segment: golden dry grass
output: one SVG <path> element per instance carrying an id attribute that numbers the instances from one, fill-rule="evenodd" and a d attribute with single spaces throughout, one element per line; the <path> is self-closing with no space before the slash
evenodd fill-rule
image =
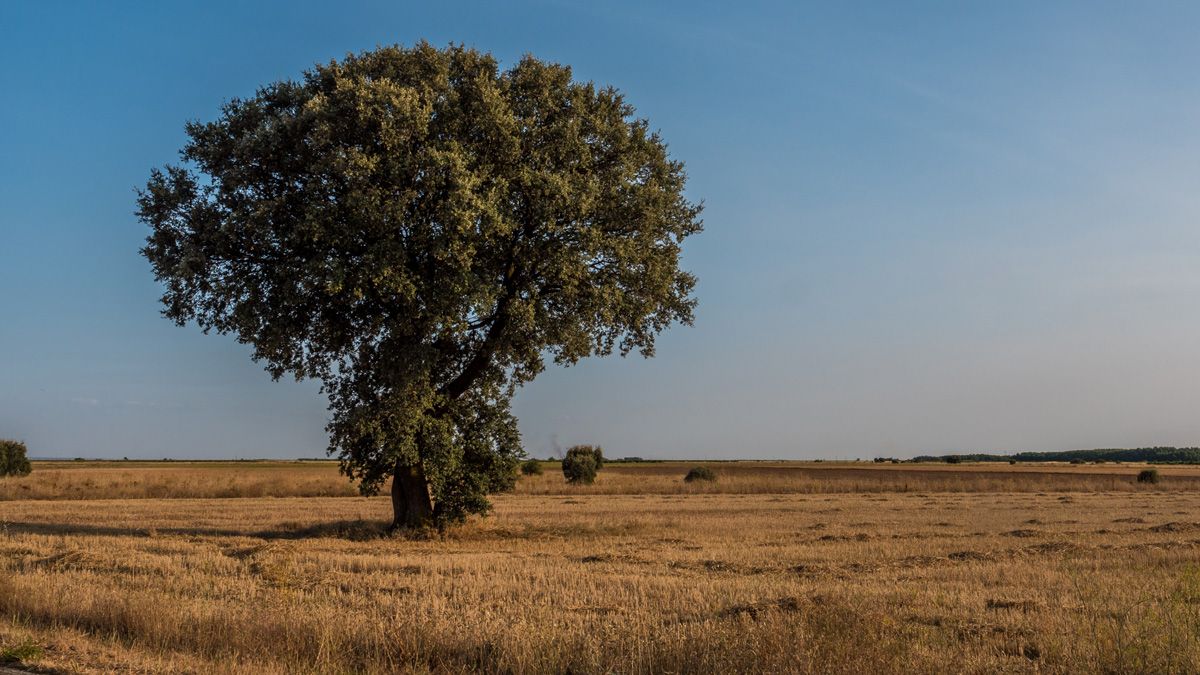
<path id="1" fill-rule="evenodd" d="M 1151 488 L 1131 483 L 1132 467 L 1071 467 L 998 478 L 976 467 L 943 470 L 940 478 L 893 468 L 835 466 L 816 478 L 793 473 L 795 465 L 715 464 L 722 479 L 707 487 L 681 486 L 686 465 L 607 466 L 598 486 L 568 488 L 553 474 L 525 481 L 515 494 L 496 497 L 496 512 L 437 539 L 414 541 L 381 537 L 388 500 L 345 497 L 206 499 L 11 500 L 0 502 L 0 648 L 32 644 L 43 650 L 35 666 L 69 672 L 946 672 L 1195 672 L 1200 669 L 1200 498 L 1191 469 L 1167 468 L 1164 484 Z M 903 492 L 906 477 L 910 486 L 949 481 L 947 491 Z M 1025 478 L 1044 489 L 988 491 Z M 1118 488 L 1084 489 L 1120 469 Z M 72 485 L 94 467 L 63 468 L 81 475 L 54 479 Z M 280 464 L 281 485 L 303 474 Z"/>

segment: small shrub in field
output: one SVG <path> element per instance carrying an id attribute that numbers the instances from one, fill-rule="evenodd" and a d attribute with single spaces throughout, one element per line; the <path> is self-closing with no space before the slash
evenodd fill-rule
<path id="1" fill-rule="evenodd" d="M 31 466 L 26 456 L 26 447 L 23 442 L 0 439 L 0 477 L 9 476 L 24 476 L 31 473 Z"/>
<path id="2" fill-rule="evenodd" d="M 539 460 L 533 459 L 529 459 L 521 464 L 521 473 L 528 476 L 537 475 L 543 475 L 543 469 Z"/>
<path id="3" fill-rule="evenodd" d="M 569 448 L 562 462 L 562 470 L 567 482 L 575 484 L 592 484 L 595 479 L 597 472 L 603 465 L 603 457 L 601 448 L 593 446 L 581 445 Z"/>
<path id="4" fill-rule="evenodd" d="M 1017 460 L 1009 460 L 1009 464 L 1011 465 L 1015 465 L 1017 464 Z"/>
<path id="5" fill-rule="evenodd" d="M 43 653 L 43 649 L 37 644 L 30 642 L 25 642 L 23 644 L 0 648 L 0 664 L 16 664 L 37 659 L 41 657 Z"/>
<path id="6" fill-rule="evenodd" d="M 961 463 L 961 458 L 954 455 L 949 456 L 945 457 L 945 462 L 949 464 L 957 464 Z"/>
<path id="7" fill-rule="evenodd" d="M 715 482 L 717 477 L 714 471 L 706 467 L 692 467 L 684 477 L 684 481 L 689 483 L 698 481 Z"/>
<path id="8" fill-rule="evenodd" d="M 1160 482 L 1160 475 L 1156 469 L 1146 469 L 1139 472 L 1136 479 L 1138 483 L 1156 484 Z"/>

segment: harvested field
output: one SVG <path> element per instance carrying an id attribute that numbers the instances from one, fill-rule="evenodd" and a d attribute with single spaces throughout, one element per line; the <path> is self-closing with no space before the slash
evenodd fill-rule
<path id="1" fill-rule="evenodd" d="M 1200 499 L 1193 468 L 1165 468 L 1160 486 L 1132 484 L 1137 467 L 963 468 L 716 464 L 718 483 L 695 488 L 680 481 L 690 463 L 606 467 L 592 488 L 567 488 L 554 473 L 523 480 L 516 494 L 497 496 L 493 515 L 426 541 L 386 537 L 387 499 L 352 497 L 142 498 L 2 501 L 0 514 L 0 649 L 35 647 L 34 667 L 69 672 L 935 672 L 1194 672 L 1200 668 Z M 300 485 L 331 466 L 279 464 L 254 479 Z M 27 480 L 75 484 L 103 466 L 38 468 Z M 172 467 L 168 471 L 238 472 L 216 465 Z M 1119 481 L 1116 489 L 1087 490 L 1090 481 Z M 1041 488 L 991 490 L 1025 480 Z M 958 487 L 928 490 L 938 479 Z M 117 469 L 135 474 L 160 466 Z M 792 485 L 773 494 L 759 488 Z"/>

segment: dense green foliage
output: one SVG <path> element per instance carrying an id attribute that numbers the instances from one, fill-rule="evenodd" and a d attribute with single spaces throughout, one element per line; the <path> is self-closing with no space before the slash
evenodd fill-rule
<path id="1" fill-rule="evenodd" d="M 9 476 L 24 476 L 31 473 L 32 467 L 26 456 L 27 449 L 24 443 L 19 441 L 0 439 L 0 477 Z"/>
<path id="2" fill-rule="evenodd" d="M 523 462 L 520 467 L 522 474 L 531 476 L 534 475 L 543 475 L 543 468 L 541 463 L 539 460 L 531 458 Z"/>
<path id="3" fill-rule="evenodd" d="M 1155 469 L 1146 469 L 1139 472 L 1136 479 L 1138 483 L 1158 484 L 1160 480 L 1160 473 Z"/>
<path id="4" fill-rule="evenodd" d="M 597 470 L 603 468 L 604 464 L 609 461 L 604 455 L 601 446 L 583 445 L 575 445 L 568 449 L 567 455 L 574 453 L 578 454 L 589 453 L 593 456 Z"/>
<path id="5" fill-rule="evenodd" d="M 215 122 L 188 124 L 182 165 L 154 171 L 139 199 L 139 216 L 152 230 L 143 252 L 165 290 L 162 300 L 167 318 L 237 336 L 274 377 L 319 378 L 331 404 L 330 451 L 368 495 L 394 474 L 393 503 L 413 504 L 413 483 L 432 494 L 435 520 L 448 523 L 487 509 L 486 493 L 509 483 L 522 449 L 510 402 L 515 389 L 542 372 L 547 357 L 560 365 L 614 352 L 653 355 L 656 335 L 674 322 L 692 322 L 694 277 L 678 267 L 682 239 L 700 231 L 699 206 L 684 198 L 685 170 L 616 89 L 573 81 L 570 68 L 527 57 L 503 72 L 491 55 L 460 47 L 438 49 L 423 43 L 412 48 L 386 47 L 314 67 L 299 80 L 268 84 L 250 98 L 229 101 Z"/>
<path id="6" fill-rule="evenodd" d="M 717 479 L 716 473 L 708 467 L 699 466 L 691 468 L 685 476 L 684 481 L 689 483 L 698 481 L 711 482 L 715 482 Z"/>
<path id="7" fill-rule="evenodd" d="M 975 462 L 1070 462 L 1074 460 L 1081 462 L 1143 462 L 1169 464 L 1200 464 L 1200 448 L 1151 447 L 1134 449 L 1101 449 L 1055 452 L 1022 452 L 1009 455 L 991 454 L 960 454 L 936 456 L 915 456 L 912 461 L 919 462 L 948 462 L 952 461 Z"/>
<path id="8" fill-rule="evenodd" d="M 602 468 L 604 461 L 602 451 L 600 447 L 584 445 L 579 445 L 569 448 L 562 462 L 562 469 L 564 476 L 569 483 L 580 484 L 593 484 L 598 471 Z"/>

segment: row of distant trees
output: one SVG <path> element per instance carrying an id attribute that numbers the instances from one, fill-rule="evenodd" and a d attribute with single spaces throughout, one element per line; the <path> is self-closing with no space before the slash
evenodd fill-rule
<path id="1" fill-rule="evenodd" d="M 975 453 L 969 454 L 953 454 L 934 456 L 929 455 L 914 457 L 912 462 L 945 462 L 949 463 L 970 462 L 1140 462 L 1168 464 L 1200 464 L 1200 448 L 1194 447 L 1183 448 L 1162 446 L 1155 447 L 1128 449 L 1099 449 L 1053 452 L 1021 452 L 1010 455 Z M 890 461 L 886 458 L 879 458 L 875 461 Z"/>

